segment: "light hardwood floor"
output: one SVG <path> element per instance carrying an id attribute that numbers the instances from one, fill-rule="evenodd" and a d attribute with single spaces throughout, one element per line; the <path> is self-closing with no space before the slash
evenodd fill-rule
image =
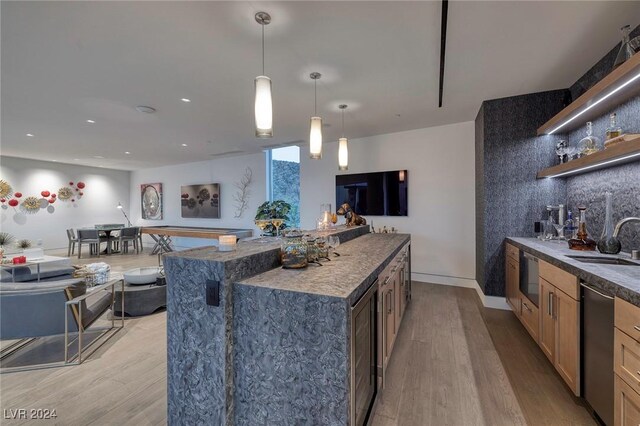
<path id="1" fill-rule="evenodd" d="M 544 356 L 511 312 L 483 308 L 474 290 L 414 282 L 413 300 L 407 309 L 390 363 L 387 386 L 379 395 L 371 421 L 373 425 L 570 425 L 595 424 L 585 409 L 571 395 Z M 153 425 L 166 423 L 166 312 L 160 312 L 149 316 L 126 320 L 125 328 L 81 365 L 0 375 L 0 410 L 24 408 L 56 408 L 56 422 L 32 421 L 38 424 L 91 425 Z M 114 271 L 157 264 L 157 258 L 146 254 L 102 257 L 101 261 L 110 262 Z M 1 420 L 2 425 L 25 424 L 30 422 Z M 97 259 L 82 259 L 83 264 Z"/>

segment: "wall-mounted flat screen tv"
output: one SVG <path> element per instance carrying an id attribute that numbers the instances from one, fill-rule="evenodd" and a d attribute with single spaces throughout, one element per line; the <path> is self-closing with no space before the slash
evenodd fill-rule
<path id="1" fill-rule="evenodd" d="M 377 172 L 341 175 L 336 175 L 336 209 L 346 202 L 350 205 L 355 212 L 360 215 L 379 216 L 408 216 L 408 170 L 397 170 L 395 171 Z"/>

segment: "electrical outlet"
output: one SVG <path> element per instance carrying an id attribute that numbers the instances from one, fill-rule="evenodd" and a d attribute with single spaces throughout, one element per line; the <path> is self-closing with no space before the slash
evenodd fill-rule
<path id="1" fill-rule="evenodd" d="M 206 280 L 206 304 L 210 306 L 220 306 L 220 300 L 219 291 L 220 285 L 219 281 L 210 280 Z"/>

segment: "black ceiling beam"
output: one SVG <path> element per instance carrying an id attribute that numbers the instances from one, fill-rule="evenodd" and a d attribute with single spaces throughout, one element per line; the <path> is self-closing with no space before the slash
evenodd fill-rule
<path id="1" fill-rule="evenodd" d="M 439 88 L 439 100 L 438 104 L 439 108 L 442 107 L 443 101 L 444 78 L 445 62 L 446 40 L 447 28 L 448 6 L 448 0 L 442 0 L 441 30 L 440 53 L 440 65 Z"/>

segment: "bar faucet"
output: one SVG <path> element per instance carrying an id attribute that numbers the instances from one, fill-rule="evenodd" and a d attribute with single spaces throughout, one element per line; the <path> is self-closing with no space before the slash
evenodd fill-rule
<path id="1" fill-rule="evenodd" d="M 616 225 L 613 233 L 613 237 L 617 239 L 619 233 L 624 225 L 628 223 L 635 222 L 640 223 L 640 217 L 628 217 L 619 221 Z M 640 258 L 639 254 L 637 250 L 632 250 L 631 258 L 636 259 Z"/>

